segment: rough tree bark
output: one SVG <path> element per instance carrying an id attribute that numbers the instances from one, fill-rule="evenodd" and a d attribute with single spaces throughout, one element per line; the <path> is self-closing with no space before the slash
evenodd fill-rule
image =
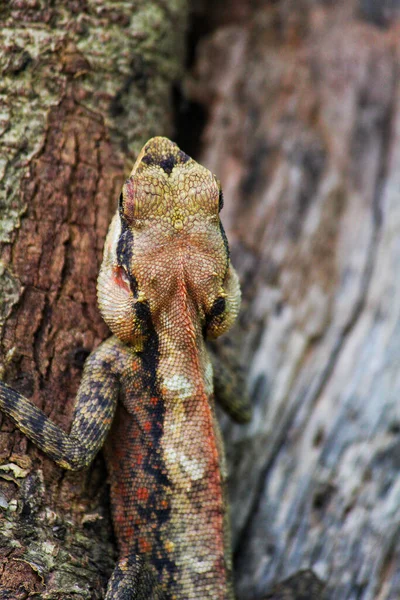
<path id="1" fill-rule="evenodd" d="M 381 14 L 378 2 L 291 0 L 260 2 L 231 2 L 208 3 L 202 17 L 207 36 L 201 39 L 191 74 L 185 82 L 190 98 L 207 112 L 201 160 L 221 177 L 226 198 L 224 220 L 232 247 L 233 260 L 243 280 L 244 298 L 240 336 L 244 359 L 249 366 L 249 388 L 254 398 L 254 419 L 246 428 L 224 423 L 231 469 L 231 491 L 238 594 L 240 600 L 260 598 L 278 582 L 303 570 L 311 570 L 325 588 L 325 597 L 340 600 L 352 599 L 377 600 L 400 598 L 400 319 L 400 26 Z M 276 593 L 269 597 L 301 597 Z M 302 598 L 320 597 L 308 592 Z"/>
<path id="2" fill-rule="evenodd" d="M 400 438 L 400 330 L 399 326 L 400 296 L 400 148 L 399 27 L 392 20 L 398 1 L 236 0 L 204 1 L 197 14 L 196 39 L 205 29 L 186 88 L 194 115 L 206 116 L 203 151 L 197 156 L 221 177 L 226 197 L 224 220 L 231 241 L 233 258 L 243 278 L 244 305 L 238 334 L 248 366 L 255 416 L 247 429 L 224 422 L 231 473 L 232 514 L 239 599 L 298 597 L 305 586 L 304 598 L 325 597 L 335 599 L 383 600 L 400 598 L 400 478 L 398 474 Z M 57 423 L 67 428 L 84 357 L 107 333 L 95 309 L 95 283 L 102 242 L 120 184 L 138 147 L 151 135 L 170 132 L 169 85 L 179 75 L 185 14 L 183 0 L 151 2 L 20 2 L 2 4 L 0 126 L 1 228 L 0 299 L 2 369 L 9 382 L 44 408 Z M 0 584 L 4 598 L 23 598 L 38 590 L 40 598 L 98 598 L 114 561 L 101 457 L 85 476 L 65 474 L 31 446 L 5 419 L 0 434 L 0 550 L 3 563 Z M 283 591 L 272 587 L 292 574 Z"/>
<path id="3" fill-rule="evenodd" d="M 36 402 L 58 424 L 68 429 L 85 356 L 108 334 L 97 311 L 95 287 L 104 236 L 123 181 L 139 148 L 150 136 L 171 133 L 171 86 L 181 73 L 186 15 L 186 0 L 124 2 L 84 0 L 58 2 L 21 0 L 0 5 L 0 104 L 0 244 L 0 341 L 2 374 L 10 384 Z M 18 600 L 37 592 L 37 599 L 99 599 L 114 561 L 111 529 L 106 504 L 105 474 L 101 457 L 87 473 L 66 474 L 31 445 L 5 418 L 0 433 L 0 598 Z"/>

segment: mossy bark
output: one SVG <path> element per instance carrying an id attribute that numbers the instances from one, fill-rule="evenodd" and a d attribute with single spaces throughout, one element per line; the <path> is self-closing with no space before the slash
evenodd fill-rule
<path id="1" fill-rule="evenodd" d="M 186 0 L 122 2 L 73 0 L 60 2 L 20 0 L 0 6 L 0 104 L 0 364 L 2 378 L 41 407 L 56 423 L 68 430 L 85 356 L 109 334 L 96 309 L 96 280 L 104 237 L 123 181 L 139 148 L 152 135 L 171 135 L 171 86 L 181 74 L 186 22 Z M 32 446 L 4 417 L 0 434 L 0 597 L 19 600 L 36 591 L 36 597 L 56 600 L 100 598 L 114 562 L 114 547 L 109 517 L 104 467 L 100 457 L 89 471 L 67 475 Z"/>

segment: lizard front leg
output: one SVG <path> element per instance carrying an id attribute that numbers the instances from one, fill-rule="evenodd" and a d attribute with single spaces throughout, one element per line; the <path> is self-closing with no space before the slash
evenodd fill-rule
<path id="1" fill-rule="evenodd" d="M 237 350 L 229 339 L 217 344 L 214 343 L 208 347 L 213 369 L 214 394 L 217 402 L 228 415 L 236 422 L 242 424 L 250 422 L 252 415 L 252 408 L 250 399 L 246 389 L 245 373 L 242 365 L 239 363 Z"/>
<path id="2" fill-rule="evenodd" d="M 115 410 L 118 392 L 118 383 L 115 370 L 111 368 L 111 356 L 108 357 L 101 346 L 86 361 L 83 377 L 77 396 L 73 421 L 70 434 L 66 433 L 49 419 L 44 412 L 23 396 L 2 382 L 0 382 L 0 409 L 13 420 L 21 431 L 45 453 L 63 468 L 71 470 L 78 470 L 88 466 L 102 445 L 112 422 Z"/>

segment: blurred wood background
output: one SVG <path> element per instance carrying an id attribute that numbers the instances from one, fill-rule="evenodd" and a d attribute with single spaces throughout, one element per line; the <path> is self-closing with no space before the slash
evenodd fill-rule
<path id="1" fill-rule="evenodd" d="M 2 190 L 0 288 L 2 326 L 0 338 L 4 376 L 11 384 L 34 399 L 58 423 L 67 428 L 84 357 L 107 333 L 95 308 L 95 281 L 105 230 L 122 182 L 140 145 L 153 134 L 169 134 L 188 152 L 215 172 L 222 181 L 226 201 L 222 216 L 243 288 L 243 308 L 235 336 L 248 372 L 255 417 L 248 426 L 236 426 L 221 416 L 230 468 L 230 489 L 238 600 L 323 597 L 336 600 L 392 600 L 400 598 L 400 91 L 399 82 L 400 46 L 399 3 L 394 0 L 192 0 L 188 7 L 183 0 L 133 4 L 120 2 L 62 2 L 54 6 L 44 0 L 36 3 L 21 1 L 2 8 L 2 116 L 0 133 Z M 86 474 L 65 474 L 39 453 L 5 419 L 0 434 L 0 455 L 7 468 L 0 467 L 0 555 L 5 566 L 0 576 L 0 598 L 25 598 L 35 590 L 41 598 L 100 598 L 114 559 L 102 459 Z"/>

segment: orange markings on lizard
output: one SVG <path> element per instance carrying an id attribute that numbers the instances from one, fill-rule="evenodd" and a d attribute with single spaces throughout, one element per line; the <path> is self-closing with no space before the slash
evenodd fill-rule
<path id="1" fill-rule="evenodd" d="M 136 495 L 137 499 L 143 501 L 147 502 L 149 495 L 149 491 L 147 488 L 143 487 L 139 487 L 137 490 Z"/>
<path id="2" fill-rule="evenodd" d="M 145 554 L 151 551 L 152 546 L 150 542 L 147 539 L 140 537 L 138 540 L 140 551 Z"/>

